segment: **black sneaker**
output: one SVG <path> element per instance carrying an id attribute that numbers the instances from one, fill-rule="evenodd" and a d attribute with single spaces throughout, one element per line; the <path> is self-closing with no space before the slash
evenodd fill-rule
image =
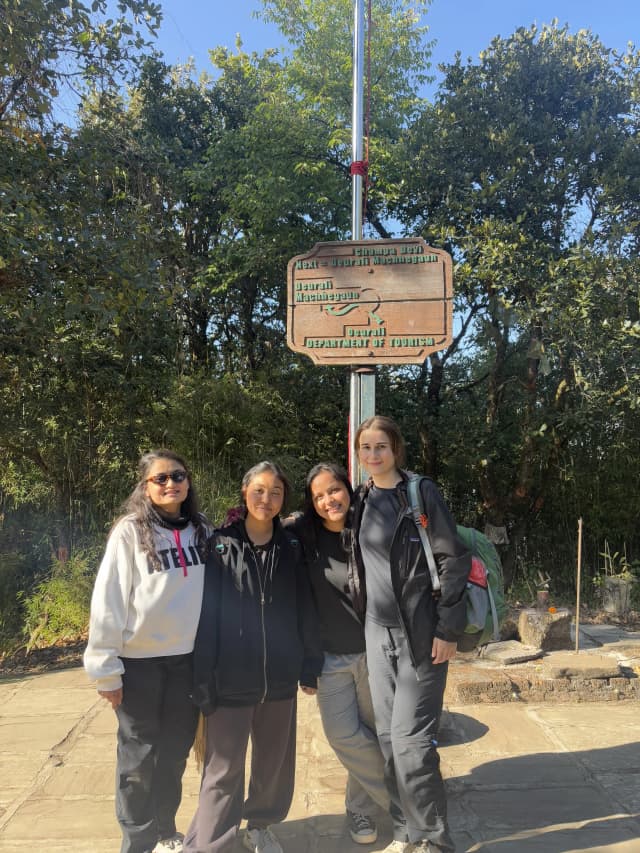
<path id="1" fill-rule="evenodd" d="M 347 809 L 347 815 L 349 823 L 349 830 L 352 840 L 358 844 L 367 844 L 374 843 L 377 839 L 377 828 L 375 822 L 369 817 L 363 814 L 351 812 Z"/>

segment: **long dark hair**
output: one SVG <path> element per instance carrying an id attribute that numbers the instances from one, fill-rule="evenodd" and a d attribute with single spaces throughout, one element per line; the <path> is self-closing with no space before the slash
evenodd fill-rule
<path id="1" fill-rule="evenodd" d="M 181 456 L 169 449 L 159 448 L 143 454 L 138 463 L 138 481 L 132 492 L 122 505 L 120 514 L 115 523 L 126 516 L 133 516 L 135 522 L 139 527 L 142 550 L 147 556 L 153 571 L 161 571 L 161 562 L 154 546 L 153 526 L 158 523 L 160 516 L 147 493 L 147 483 L 150 469 L 157 460 L 173 461 L 187 472 L 189 487 L 187 495 L 180 508 L 181 518 L 192 523 L 196 531 L 196 546 L 202 558 L 206 556 L 207 522 L 205 516 L 200 513 L 197 496 L 187 464 Z"/>

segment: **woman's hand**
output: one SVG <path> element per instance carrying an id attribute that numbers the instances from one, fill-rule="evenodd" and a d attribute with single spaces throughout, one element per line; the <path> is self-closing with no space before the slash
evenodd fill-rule
<path id="1" fill-rule="evenodd" d="M 432 661 L 434 664 L 438 664 L 446 662 L 454 658 L 457 651 L 457 642 L 449 642 L 434 636 L 432 648 Z"/>
<path id="2" fill-rule="evenodd" d="M 301 691 L 307 695 L 315 695 L 317 692 L 317 688 L 310 687 L 301 685 L 300 687 Z"/>
<path id="3" fill-rule="evenodd" d="M 115 690 L 108 691 L 104 691 L 98 690 L 99 695 L 109 702 L 114 710 L 122 703 L 123 693 L 122 687 Z"/>

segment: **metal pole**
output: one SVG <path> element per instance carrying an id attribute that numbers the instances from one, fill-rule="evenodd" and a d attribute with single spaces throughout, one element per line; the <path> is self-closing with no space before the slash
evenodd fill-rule
<path id="1" fill-rule="evenodd" d="M 353 447 L 353 439 L 360 422 L 375 414 L 375 368 L 352 366 L 350 370 L 350 404 L 348 444 L 349 474 L 351 481 L 355 486 L 363 480 L 363 474 Z M 352 122 L 352 162 L 361 162 L 363 158 L 364 74 L 365 17 L 364 12 L 364 0 L 354 0 L 353 89 Z M 362 174 L 352 174 L 352 240 L 363 240 L 363 184 L 364 178 Z"/>
<path id="2" fill-rule="evenodd" d="M 364 50 L 365 36 L 364 0 L 355 0 L 354 17 L 353 74 L 352 134 L 352 162 L 361 162 L 363 158 L 364 78 Z M 363 174 L 352 174 L 352 240 L 361 240 L 363 232 L 362 202 L 363 194 Z"/>
<path id="3" fill-rule="evenodd" d="M 583 522 L 582 518 L 579 518 L 578 523 L 578 540 L 577 563 L 577 587 L 576 604 L 575 627 L 575 648 L 576 654 L 579 650 L 580 609 L 580 598 L 581 576 L 581 562 L 582 540 L 582 530 Z"/>

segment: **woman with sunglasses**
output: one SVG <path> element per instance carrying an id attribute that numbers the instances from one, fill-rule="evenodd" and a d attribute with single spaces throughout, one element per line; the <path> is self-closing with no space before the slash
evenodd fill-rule
<path id="1" fill-rule="evenodd" d="M 346 472 L 337 464 L 322 462 L 311 468 L 306 480 L 303 513 L 287 523 L 299 536 L 303 546 L 320 625 L 324 664 L 318 683 L 317 697 L 322 723 L 327 740 L 347 772 L 345 800 L 348 827 L 352 840 L 359 844 L 371 844 L 377 840 L 376 813 L 379 807 L 388 812 L 389 800 L 383 777 L 384 763 L 375 731 L 375 722 L 368 680 L 363 626 L 353 607 L 349 593 L 347 555 L 342 542 L 342 533 L 354 494 Z"/>
<path id="2" fill-rule="evenodd" d="M 92 598 L 88 645 L 84 655 L 84 668 L 97 683 L 98 693 L 110 703 L 118 717 L 116 811 L 123 835 L 121 853 L 168 853 L 182 850 L 182 836 L 176 832 L 175 817 L 181 800 L 182 778 L 196 729 L 198 714 L 192 700 L 192 653 L 201 607 L 208 524 L 198 510 L 196 495 L 184 460 L 170 450 L 160 449 L 147 453 L 140 458 L 138 483 L 124 505 L 122 515 L 114 522 L 96 579 Z"/>
<path id="3" fill-rule="evenodd" d="M 295 770 L 297 685 L 306 693 L 314 694 L 323 659 L 318 636 L 316 617 L 298 538 L 282 526 L 278 518 L 290 490 L 287 479 L 279 466 L 266 460 L 249 469 L 242 480 L 243 517 L 213 533 L 207 566 L 202 611 L 194 652 L 194 699 L 206 718 L 203 770 L 198 807 L 184 841 L 184 853 L 227 853 L 232 850 L 240 822 L 244 818 L 248 824 L 242 839 L 244 847 L 257 853 L 282 853 L 281 845 L 269 827 L 284 820 L 292 800 Z M 249 738 L 252 745 L 250 782 L 245 800 L 245 761 Z"/>
<path id="4" fill-rule="evenodd" d="M 457 536 L 455 524 L 435 483 L 425 478 L 421 485 L 427 527 L 442 588 L 436 597 L 421 542 L 409 508 L 404 440 L 396 423 L 386 416 L 375 416 L 362 422 L 353 441 L 361 465 L 370 475 L 369 481 L 358 489 L 350 522 L 353 552 L 352 595 L 365 615 L 365 634 L 369 675 L 378 736 L 385 759 L 385 778 L 390 796 L 395 837 L 384 853 L 434 853 L 455 850 L 448 827 L 445 789 L 440 771 L 437 737 L 449 662 L 455 655 L 466 621 L 464 593 L 470 568 L 470 554 Z"/>

